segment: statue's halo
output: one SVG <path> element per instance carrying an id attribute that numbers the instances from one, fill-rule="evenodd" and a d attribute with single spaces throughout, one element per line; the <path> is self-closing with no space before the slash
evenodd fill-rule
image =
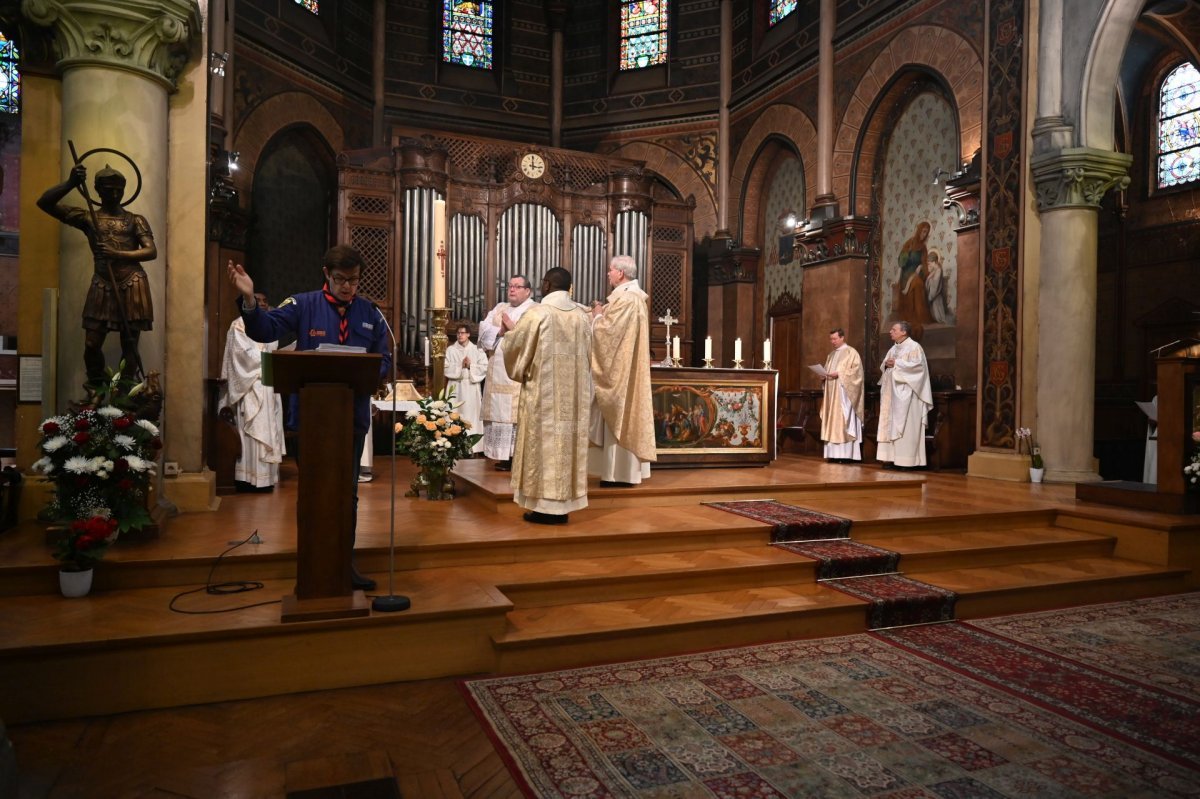
<path id="1" fill-rule="evenodd" d="M 108 153 L 116 155 L 123 159 L 129 164 L 133 171 L 136 181 L 136 187 L 130 196 L 121 203 L 122 208 L 130 205 L 139 195 L 142 189 L 143 180 L 140 170 L 133 160 L 122 152 L 112 148 L 102 147 L 92 149 L 79 156 L 78 162 L 83 163 L 89 157 L 95 154 L 102 153 Z M 99 206 L 101 204 L 87 197 L 88 201 L 91 205 Z"/>

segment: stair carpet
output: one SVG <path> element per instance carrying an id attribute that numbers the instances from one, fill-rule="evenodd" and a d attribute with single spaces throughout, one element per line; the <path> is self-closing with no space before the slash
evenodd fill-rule
<path id="1" fill-rule="evenodd" d="M 683 652 L 794 637 L 862 632 L 865 628 L 865 603 L 816 582 L 816 561 L 767 545 L 768 527 L 763 524 L 763 545 L 477 567 L 471 570 L 474 579 L 492 582 L 513 604 L 504 633 L 493 637 L 500 671 L 522 671 Z M 851 539 L 899 552 L 901 574 L 958 593 L 958 619 L 1185 591 L 1187 572 L 1114 557 L 1115 538 L 1054 525 L 1052 511 L 866 522 L 851 528 Z"/>

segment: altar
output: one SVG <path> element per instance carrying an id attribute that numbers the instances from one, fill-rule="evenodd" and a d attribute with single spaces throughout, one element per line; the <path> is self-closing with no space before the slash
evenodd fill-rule
<path id="1" fill-rule="evenodd" d="M 657 461 L 654 467 L 687 466 L 766 466 L 776 457 L 777 385 L 778 372 L 774 370 L 687 368 L 651 366 L 651 386 Z"/>

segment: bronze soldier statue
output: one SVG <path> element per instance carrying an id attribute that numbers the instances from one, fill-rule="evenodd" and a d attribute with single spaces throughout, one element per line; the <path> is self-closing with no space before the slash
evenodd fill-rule
<path id="1" fill-rule="evenodd" d="M 82 312 L 85 341 L 84 360 L 89 386 L 96 386 L 106 381 L 103 345 L 109 331 L 118 331 L 127 377 L 143 374 L 138 348 L 140 332 L 152 329 L 153 313 L 150 286 L 141 262 L 156 259 L 157 251 L 152 232 L 145 218 L 125 210 L 121 203 L 126 185 L 125 176 L 107 166 L 96 174 L 94 185 L 100 206 L 93 210 L 62 205 L 58 203 L 77 186 L 89 201 L 86 190 L 87 169 L 78 163 L 65 181 L 48 189 L 37 201 L 38 208 L 87 234 L 94 258 L 94 271 Z"/>

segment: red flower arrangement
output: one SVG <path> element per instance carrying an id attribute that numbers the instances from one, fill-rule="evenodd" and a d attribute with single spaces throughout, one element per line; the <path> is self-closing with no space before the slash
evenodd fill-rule
<path id="1" fill-rule="evenodd" d="M 109 544 L 116 538 L 119 523 L 114 519 L 101 516 L 94 516 L 86 519 L 77 519 L 71 523 L 66 533 L 59 542 L 54 552 L 54 556 L 62 565 L 63 571 L 83 571 L 93 568 L 96 563 L 101 560 Z"/>

